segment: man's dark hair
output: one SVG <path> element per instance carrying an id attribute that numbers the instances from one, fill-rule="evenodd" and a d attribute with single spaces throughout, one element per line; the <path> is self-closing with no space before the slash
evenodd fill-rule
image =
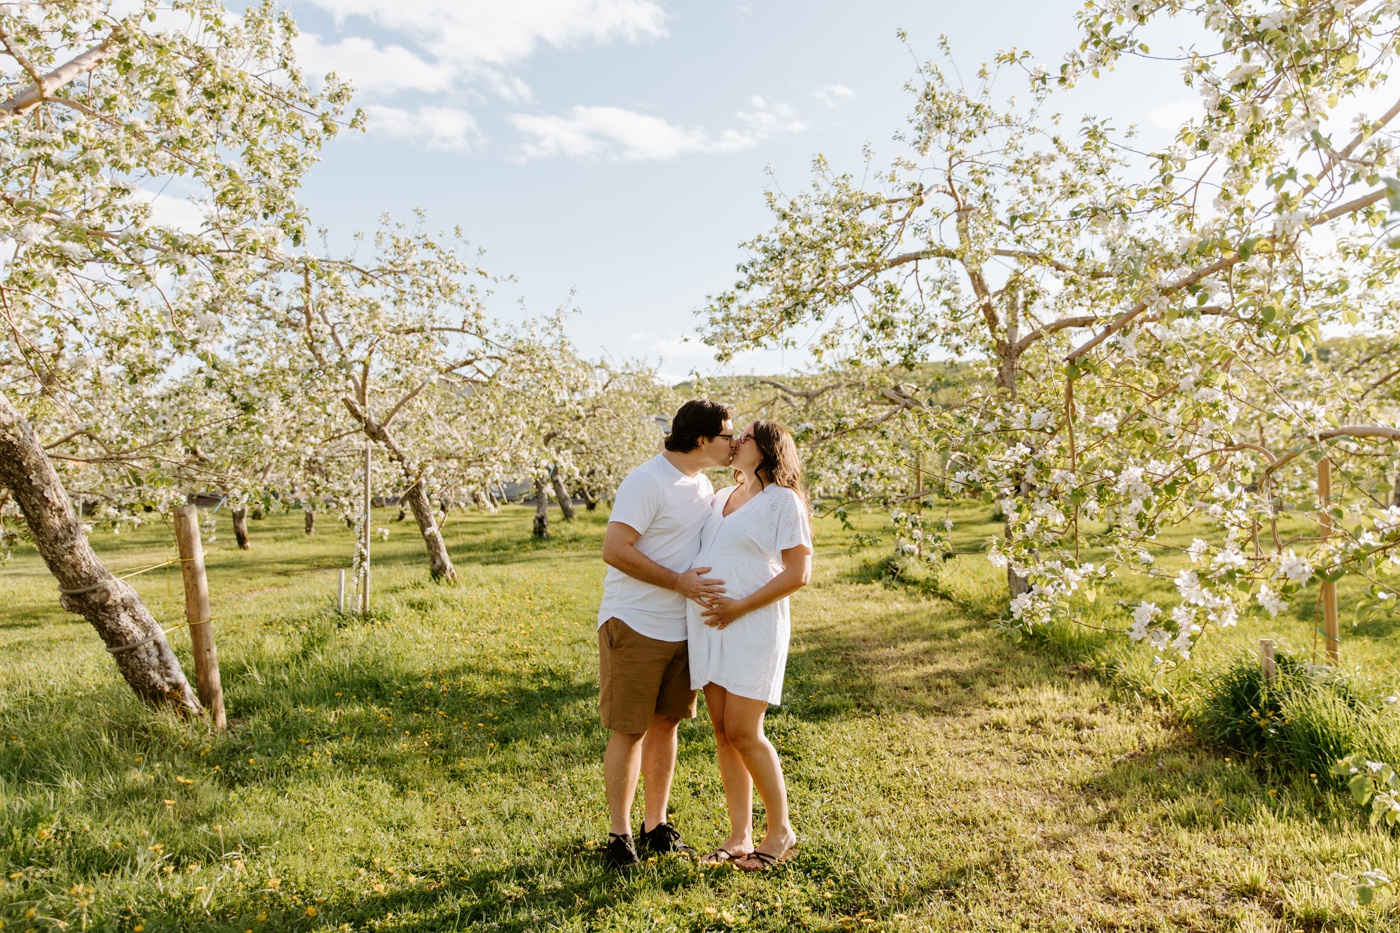
<path id="1" fill-rule="evenodd" d="M 729 406 L 706 399 L 696 399 L 683 404 L 672 420 L 670 433 L 665 437 L 665 450 L 678 453 L 690 452 L 698 447 L 700 438 L 721 435 L 724 421 L 733 417 L 733 409 Z"/>

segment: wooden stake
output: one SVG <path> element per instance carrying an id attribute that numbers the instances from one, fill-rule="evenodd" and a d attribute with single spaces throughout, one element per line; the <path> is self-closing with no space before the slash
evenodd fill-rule
<path id="1" fill-rule="evenodd" d="M 1275 647 L 1272 639 L 1260 639 L 1259 646 L 1262 673 L 1264 681 L 1270 684 L 1274 682 L 1276 676 Z"/>
<path id="2" fill-rule="evenodd" d="M 1322 603 L 1323 629 L 1326 654 L 1330 664 L 1336 666 L 1340 663 L 1338 609 L 1335 582 L 1322 582 L 1319 597 Z M 1320 537 L 1325 544 L 1333 530 L 1333 518 L 1330 510 L 1331 496 L 1330 480 L 1331 469 L 1330 458 L 1324 457 L 1318 464 L 1318 494 L 1320 506 Z"/>
<path id="3" fill-rule="evenodd" d="M 176 510 L 175 531 L 181 563 L 186 602 L 186 612 L 192 643 L 199 699 L 211 716 L 214 728 L 219 731 L 227 730 L 227 723 L 216 650 L 210 619 L 208 588 L 200 533 L 197 507 L 191 503 Z"/>
<path id="4" fill-rule="evenodd" d="M 915 490 L 916 497 L 915 502 L 915 512 L 922 519 L 922 508 L 923 504 L 922 495 L 924 490 L 922 472 L 922 450 L 916 449 L 914 453 L 914 468 Z M 922 536 L 917 540 L 916 549 L 916 556 L 922 560 L 924 542 Z M 920 522 L 920 530 L 922 530 L 922 523 Z"/>
<path id="5" fill-rule="evenodd" d="M 372 512 L 371 479 L 371 460 L 372 442 L 367 439 L 365 444 L 364 467 L 364 499 L 363 560 L 362 565 L 360 611 L 361 615 L 367 616 L 370 610 L 370 557 Z"/>
<path id="6" fill-rule="evenodd" d="M 337 610 L 339 614 L 344 615 L 345 611 L 345 595 L 346 571 L 342 568 L 339 572 L 339 576 L 337 594 Z"/>

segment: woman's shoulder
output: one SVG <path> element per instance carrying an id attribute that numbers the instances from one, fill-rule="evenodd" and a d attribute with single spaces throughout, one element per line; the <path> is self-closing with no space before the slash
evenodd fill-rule
<path id="1" fill-rule="evenodd" d="M 794 490 L 788 487 L 782 486 L 775 483 L 770 483 L 764 490 L 764 495 L 771 496 L 774 501 L 786 503 L 788 502 L 801 503 L 800 495 Z"/>

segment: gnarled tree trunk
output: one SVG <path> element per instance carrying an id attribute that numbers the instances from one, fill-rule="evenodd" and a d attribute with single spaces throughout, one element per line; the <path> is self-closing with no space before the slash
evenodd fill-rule
<path id="1" fill-rule="evenodd" d="M 248 511 L 247 506 L 231 510 L 235 539 L 239 548 L 246 551 L 251 549 L 247 524 Z"/>
<path id="2" fill-rule="evenodd" d="M 595 511 L 599 504 L 599 498 L 585 485 L 579 487 L 578 494 L 583 499 L 586 510 L 590 512 Z"/>
<path id="3" fill-rule="evenodd" d="M 534 486 L 536 505 L 536 511 L 533 522 L 533 535 L 537 538 L 547 538 L 549 534 L 548 525 L 548 500 L 545 483 L 537 478 L 534 482 Z"/>
<path id="4" fill-rule="evenodd" d="M 434 518 L 433 509 L 420 476 L 414 473 L 405 454 L 386 427 L 369 417 L 367 412 L 352 399 L 343 397 L 343 402 L 363 428 L 367 436 L 386 450 L 392 460 L 400 465 L 407 484 L 400 499 L 401 509 L 405 501 L 414 515 L 423 539 L 428 558 L 431 578 L 435 581 L 456 581 L 455 569 Z"/>
<path id="5" fill-rule="evenodd" d="M 570 494 L 565 487 L 557 465 L 551 469 L 550 477 L 555 497 L 560 507 L 563 519 L 567 521 L 575 519 L 575 512 Z"/>
<path id="6" fill-rule="evenodd" d="M 315 510 L 310 508 L 304 508 L 304 527 L 306 536 L 314 536 L 315 532 L 316 514 Z"/>
<path id="7" fill-rule="evenodd" d="M 22 511 L 37 548 L 61 589 L 60 606 L 85 617 L 102 637 L 122 674 L 139 698 L 151 706 L 164 706 L 195 713 L 202 709 L 161 629 L 131 586 L 115 578 L 98 559 L 74 514 L 73 505 L 33 429 L 0 392 L 0 483 L 9 490 Z"/>

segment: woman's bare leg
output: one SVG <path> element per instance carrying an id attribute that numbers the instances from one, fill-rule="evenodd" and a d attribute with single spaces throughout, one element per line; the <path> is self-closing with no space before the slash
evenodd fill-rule
<path id="1" fill-rule="evenodd" d="M 797 840 L 790 823 L 785 783 L 779 758 L 763 732 L 763 721 L 767 708 L 767 702 L 727 693 L 724 705 L 724 729 L 728 740 L 735 748 L 765 807 L 767 818 L 765 834 L 756 850 L 775 856 L 782 856 Z"/>
<path id="2" fill-rule="evenodd" d="M 742 758 L 725 731 L 726 712 L 729 696 L 725 689 L 715 684 L 709 684 L 704 687 L 705 702 L 712 721 L 716 740 L 718 762 L 725 793 L 727 808 L 731 824 L 731 833 L 720 846 L 736 857 L 749 852 L 753 849 L 752 834 L 753 782 Z"/>

